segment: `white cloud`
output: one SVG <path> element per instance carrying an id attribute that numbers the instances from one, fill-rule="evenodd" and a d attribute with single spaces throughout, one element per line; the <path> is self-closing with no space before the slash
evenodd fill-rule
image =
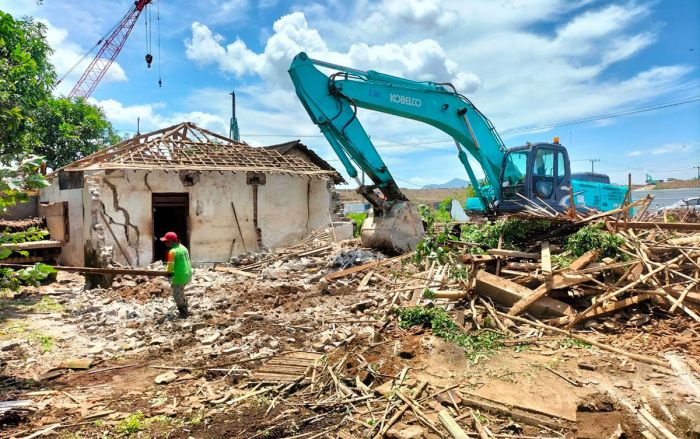
<path id="1" fill-rule="evenodd" d="M 626 155 L 630 157 L 632 157 L 639 156 L 643 154 L 643 151 L 639 150 L 635 150 L 628 152 Z"/>
<path id="2" fill-rule="evenodd" d="M 479 85 L 479 80 L 475 75 L 457 71 L 457 64 L 449 59 L 439 43 L 431 39 L 425 39 L 400 45 L 393 43 L 370 45 L 363 43 L 352 44 L 343 52 L 330 49 L 316 28 L 310 27 L 303 13 L 295 12 L 280 18 L 273 25 L 273 34 L 268 40 L 262 53 L 255 53 L 239 38 L 224 47 L 224 37 L 213 33 L 207 26 L 197 22 L 192 23 L 192 38 L 185 41 L 187 57 L 201 65 L 215 64 L 224 72 L 231 73 L 238 77 L 249 74 L 257 74 L 279 86 L 283 84 L 291 85 L 286 72 L 292 58 L 301 51 L 306 51 L 310 56 L 339 64 L 358 67 L 370 66 L 374 69 L 391 74 L 406 76 L 418 80 L 448 80 L 457 82 L 470 91 Z"/>
<path id="3" fill-rule="evenodd" d="M 92 60 L 94 55 L 87 57 L 79 62 L 86 50 L 68 39 L 69 33 L 67 29 L 53 26 L 48 20 L 40 19 L 39 22 L 43 23 L 46 27 L 46 38 L 48 43 L 53 50 L 53 54 L 49 58 L 59 76 L 60 77 L 65 74 L 74 66 L 78 63 L 74 70 L 56 87 L 54 93 L 58 95 L 67 95 L 79 79 Z M 127 81 L 127 76 L 120 64 L 114 61 L 100 82 L 121 81 Z"/>
<path id="4" fill-rule="evenodd" d="M 97 100 L 90 97 L 89 102 L 102 108 L 109 119 L 120 131 L 135 132 L 138 118 L 140 121 L 141 133 L 162 128 L 186 121 L 192 122 L 203 127 L 219 133 L 227 133 L 228 124 L 221 116 L 202 111 L 180 112 L 174 112 L 167 115 L 161 114 L 167 111 L 166 105 L 161 103 L 133 105 L 125 105 L 114 99 Z"/>
<path id="5" fill-rule="evenodd" d="M 662 145 L 651 150 L 651 153 L 655 155 L 667 154 L 672 153 L 676 153 L 681 151 L 685 152 L 693 149 L 693 145 L 685 143 L 668 143 L 663 145 Z"/>

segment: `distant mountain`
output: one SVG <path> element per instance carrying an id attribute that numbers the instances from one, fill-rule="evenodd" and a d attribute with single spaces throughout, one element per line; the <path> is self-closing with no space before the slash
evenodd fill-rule
<path id="1" fill-rule="evenodd" d="M 458 178 L 454 178 L 446 183 L 440 184 L 431 184 L 423 186 L 424 189 L 441 189 L 445 188 L 449 189 L 460 188 L 465 188 L 469 186 L 469 182 Z"/>

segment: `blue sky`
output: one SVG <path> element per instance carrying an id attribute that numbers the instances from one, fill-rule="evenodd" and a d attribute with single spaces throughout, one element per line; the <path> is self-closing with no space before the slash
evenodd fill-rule
<path id="1" fill-rule="evenodd" d="M 147 70 L 144 58 L 146 52 L 145 17 L 141 18 L 115 64 L 93 95 L 93 102 L 101 106 L 117 129 L 127 134 L 135 131 L 137 116 L 144 131 L 187 120 L 226 134 L 230 115 L 230 90 L 237 91 L 239 123 L 243 140 L 255 145 L 276 143 L 299 138 L 338 167 L 336 158 L 297 100 L 286 71 L 292 57 L 302 49 L 314 57 L 366 70 L 371 69 L 419 80 L 451 81 L 481 109 L 502 133 L 522 127 L 535 127 L 693 98 L 700 95 L 700 3 L 696 0 L 617 1 L 587 0 L 355 0 L 318 0 L 313 2 L 272 0 L 160 0 L 160 57 L 155 22 L 158 7 L 152 6 L 154 66 Z M 609 173 L 615 182 L 624 183 L 630 171 L 634 182 L 643 182 L 646 171 L 656 178 L 688 178 L 696 175 L 693 166 L 700 165 L 700 101 L 619 118 L 502 136 L 508 147 L 560 137 L 570 154 L 574 171 L 590 170 L 589 158 L 597 158 L 596 171 Z M 410 187 L 467 177 L 448 138 L 435 128 L 360 109 L 359 116 L 400 185 Z M 47 24 L 58 73 L 62 74 L 128 11 L 131 0 L 45 0 L 41 6 L 34 0 L 0 0 L 0 8 L 18 17 L 29 15 Z M 80 67 L 59 86 L 57 93 L 67 93 L 80 75 Z M 163 87 L 157 87 L 159 58 Z"/>

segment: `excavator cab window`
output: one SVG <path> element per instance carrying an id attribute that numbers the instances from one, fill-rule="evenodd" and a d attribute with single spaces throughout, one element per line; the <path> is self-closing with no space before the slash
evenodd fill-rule
<path id="1" fill-rule="evenodd" d="M 552 194 L 555 185 L 554 176 L 555 152 L 553 149 L 540 147 L 536 149 L 535 158 L 533 164 L 533 170 L 532 174 L 533 178 L 533 188 L 536 196 L 547 200 Z"/>
<path id="2" fill-rule="evenodd" d="M 528 149 L 508 152 L 504 161 L 504 166 L 502 182 L 502 194 L 505 199 L 512 199 L 517 198 L 517 193 L 526 196 L 525 189 L 529 151 Z"/>

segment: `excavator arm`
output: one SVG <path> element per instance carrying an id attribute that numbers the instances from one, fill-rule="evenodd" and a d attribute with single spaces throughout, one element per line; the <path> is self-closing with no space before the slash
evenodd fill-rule
<path id="1" fill-rule="evenodd" d="M 312 59 L 304 53 L 299 53 L 292 62 L 289 72 L 299 98 L 312 119 L 319 127 L 351 177 L 357 179 L 358 172 L 353 163 L 360 167 L 373 182 L 373 186 L 361 186 L 358 190 L 377 210 L 391 209 L 393 203 L 406 200 L 366 132 L 357 118 L 357 108 L 364 108 L 426 123 L 439 129 L 454 139 L 460 161 L 464 167 L 477 194 L 487 208 L 493 208 L 494 196 L 483 192 L 467 158 L 467 152 L 475 159 L 482 169 L 489 184 L 497 188 L 506 148 L 489 120 L 465 97 L 457 92 L 451 84 L 413 81 L 373 71 L 362 71 Z M 320 71 L 318 67 L 336 70 L 329 76 Z M 379 189 L 383 197 L 377 195 L 373 189 Z"/>

